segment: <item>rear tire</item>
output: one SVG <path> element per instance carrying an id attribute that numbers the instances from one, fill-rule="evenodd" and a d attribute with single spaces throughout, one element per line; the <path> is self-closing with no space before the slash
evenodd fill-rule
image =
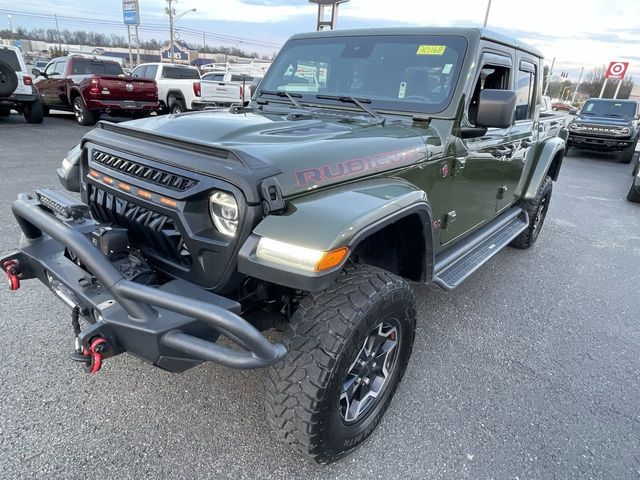
<path id="1" fill-rule="evenodd" d="M 44 112 L 42 100 L 38 96 L 35 101 L 31 103 L 25 105 L 23 114 L 26 121 L 30 124 L 42 124 L 44 117 Z"/>
<path id="2" fill-rule="evenodd" d="M 266 408 L 268 419 L 280 439 L 296 450 L 320 463 L 330 463 L 339 459 L 367 439 L 380 421 L 392 398 L 407 366 L 415 336 L 415 300 L 409 285 L 401 278 L 378 268 L 363 265 L 351 267 L 339 275 L 334 285 L 322 292 L 309 294 L 302 299 L 285 332 L 284 340 L 288 353 L 285 359 L 270 368 L 267 379 Z"/>
<path id="3" fill-rule="evenodd" d="M 511 246 L 522 249 L 526 249 L 530 247 L 535 243 L 544 224 L 551 197 L 553 184 L 552 179 L 546 175 L 538 190 L 536 197 L 531 200 L 524 201 L 521 206 L 528 213 L 529 219 L 529 224 L 523 232 L 511 242 Z"/>
<path id="4" fill-rule="evenodd" d="M 99 117 L 97 113 L 90 110 L 86 108 L 85 104 L 81 96 L 79 95 L 73 99 L 73 107 L 74 113 L 76 120 L 80 125 L 85 126 L 90 126 L 94 125 Z"/>
<path id="5" fill-rule="evenodd" d="M 177 114 L 182 113 L 186 111 L 186 108 L 182 99 L 175 98 L 171 98 L 170 101 L 169 107 L 171 115 L 172 114 Z"/>

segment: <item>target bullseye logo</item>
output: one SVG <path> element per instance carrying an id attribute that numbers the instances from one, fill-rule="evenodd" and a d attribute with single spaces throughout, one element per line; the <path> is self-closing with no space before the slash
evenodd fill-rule
<path id="1" fill-rule="evenodd" d="M 611 62 L 607 70 L 606 77 L 607 78 L 620 79 L 624 78 L 625 75 L 628 68 L 629 62 Z"/>

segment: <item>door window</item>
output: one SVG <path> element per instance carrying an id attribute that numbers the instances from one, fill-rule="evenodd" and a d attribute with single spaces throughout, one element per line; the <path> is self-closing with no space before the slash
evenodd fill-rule
<path id="1" fill-rule="evenodd" d="M 136 67 L 132 72 L 131 75 L 134 78 L 146 78 L 145 73 L 148 68 L 148 67 L 144 65 Z"/>
<path id="2" fill-rule="evenodd" d="M 475 126 L 477 117 L 479 97 L 482 90 L 487 89 L 509 90 L 509 84 L 510 68 L 503 66 L 487 64 L 483 66 L 477 79 L 469 105 L 467 114 L 470 125 Z"/>
<path id="3" fill-rule="evenodd" d="M 155 79 L 158 67 L 157 65 L 148 65 L 144 74 L 144 78 L 151 79 Z"/>
<path id="4" fill-rule="evenodd" d="M 517 76 L 516 94 L 517 94 L 515 117 L 515 121 L 523 120 L 527 120 L 532 117 L 534 108 L 535 76 L 535 66 L 528 62 L 522 61 Z"/>

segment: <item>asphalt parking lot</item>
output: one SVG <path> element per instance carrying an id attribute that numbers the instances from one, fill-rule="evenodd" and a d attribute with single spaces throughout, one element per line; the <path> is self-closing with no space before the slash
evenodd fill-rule
<path id="1" fill-rule="evenodd" d="M 241 372 L 206 364 L 179 375 L 165 373 L 124 354 L 109 361 L 98 375 L 88 376 L 68 358 L 73 342 L 68 309 L 37 281 L 26 282 L 18 292 L 0 291 L 0 477 L 5 478 L 331 478 L 510 479 L 557 478 L 638 478 L 640 474 L 640 207 L 625 200 L 631 180 L 629 165 L 617 164 L 614 156 L 571 153 L 565 162 L 554 192 L 545 228 L 536 246 L 527 252 L 507 248 L 454 292 L 446 293 L 435 287 L 415 287 L 419 300 L 417 341 L 407 374 L 381 425 L 365 445 L 340 463 L 322 468 L 300 458 L 274 440 L 263 413 L 263 371 Z M 10 212 L 10 203 L 19 192 L 58 186 L 54 173 L 66 151 L 89 129 L 77 126 L 71 115 L 47 117 L 42 125 L 28 125 L 16 114 L 0 120 L 0 251 L 17 245 L 19 230 Z"/>

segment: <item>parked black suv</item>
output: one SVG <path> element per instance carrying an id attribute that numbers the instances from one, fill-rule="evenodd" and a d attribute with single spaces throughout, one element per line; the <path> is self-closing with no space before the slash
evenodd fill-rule
<path id="1" fill-rule="evenodd" d="M 620 152 L 620 163 L 630 163 L 638 140 L 638 105 L 636 101 L 630 100 L 606 99 L 597 99 L 593 98 L 587 100 L 577 116 L 569 125 L 569 137 L 567 143 L 567 150 L 571 147 L 590 150 L 610 152 Z"/>

